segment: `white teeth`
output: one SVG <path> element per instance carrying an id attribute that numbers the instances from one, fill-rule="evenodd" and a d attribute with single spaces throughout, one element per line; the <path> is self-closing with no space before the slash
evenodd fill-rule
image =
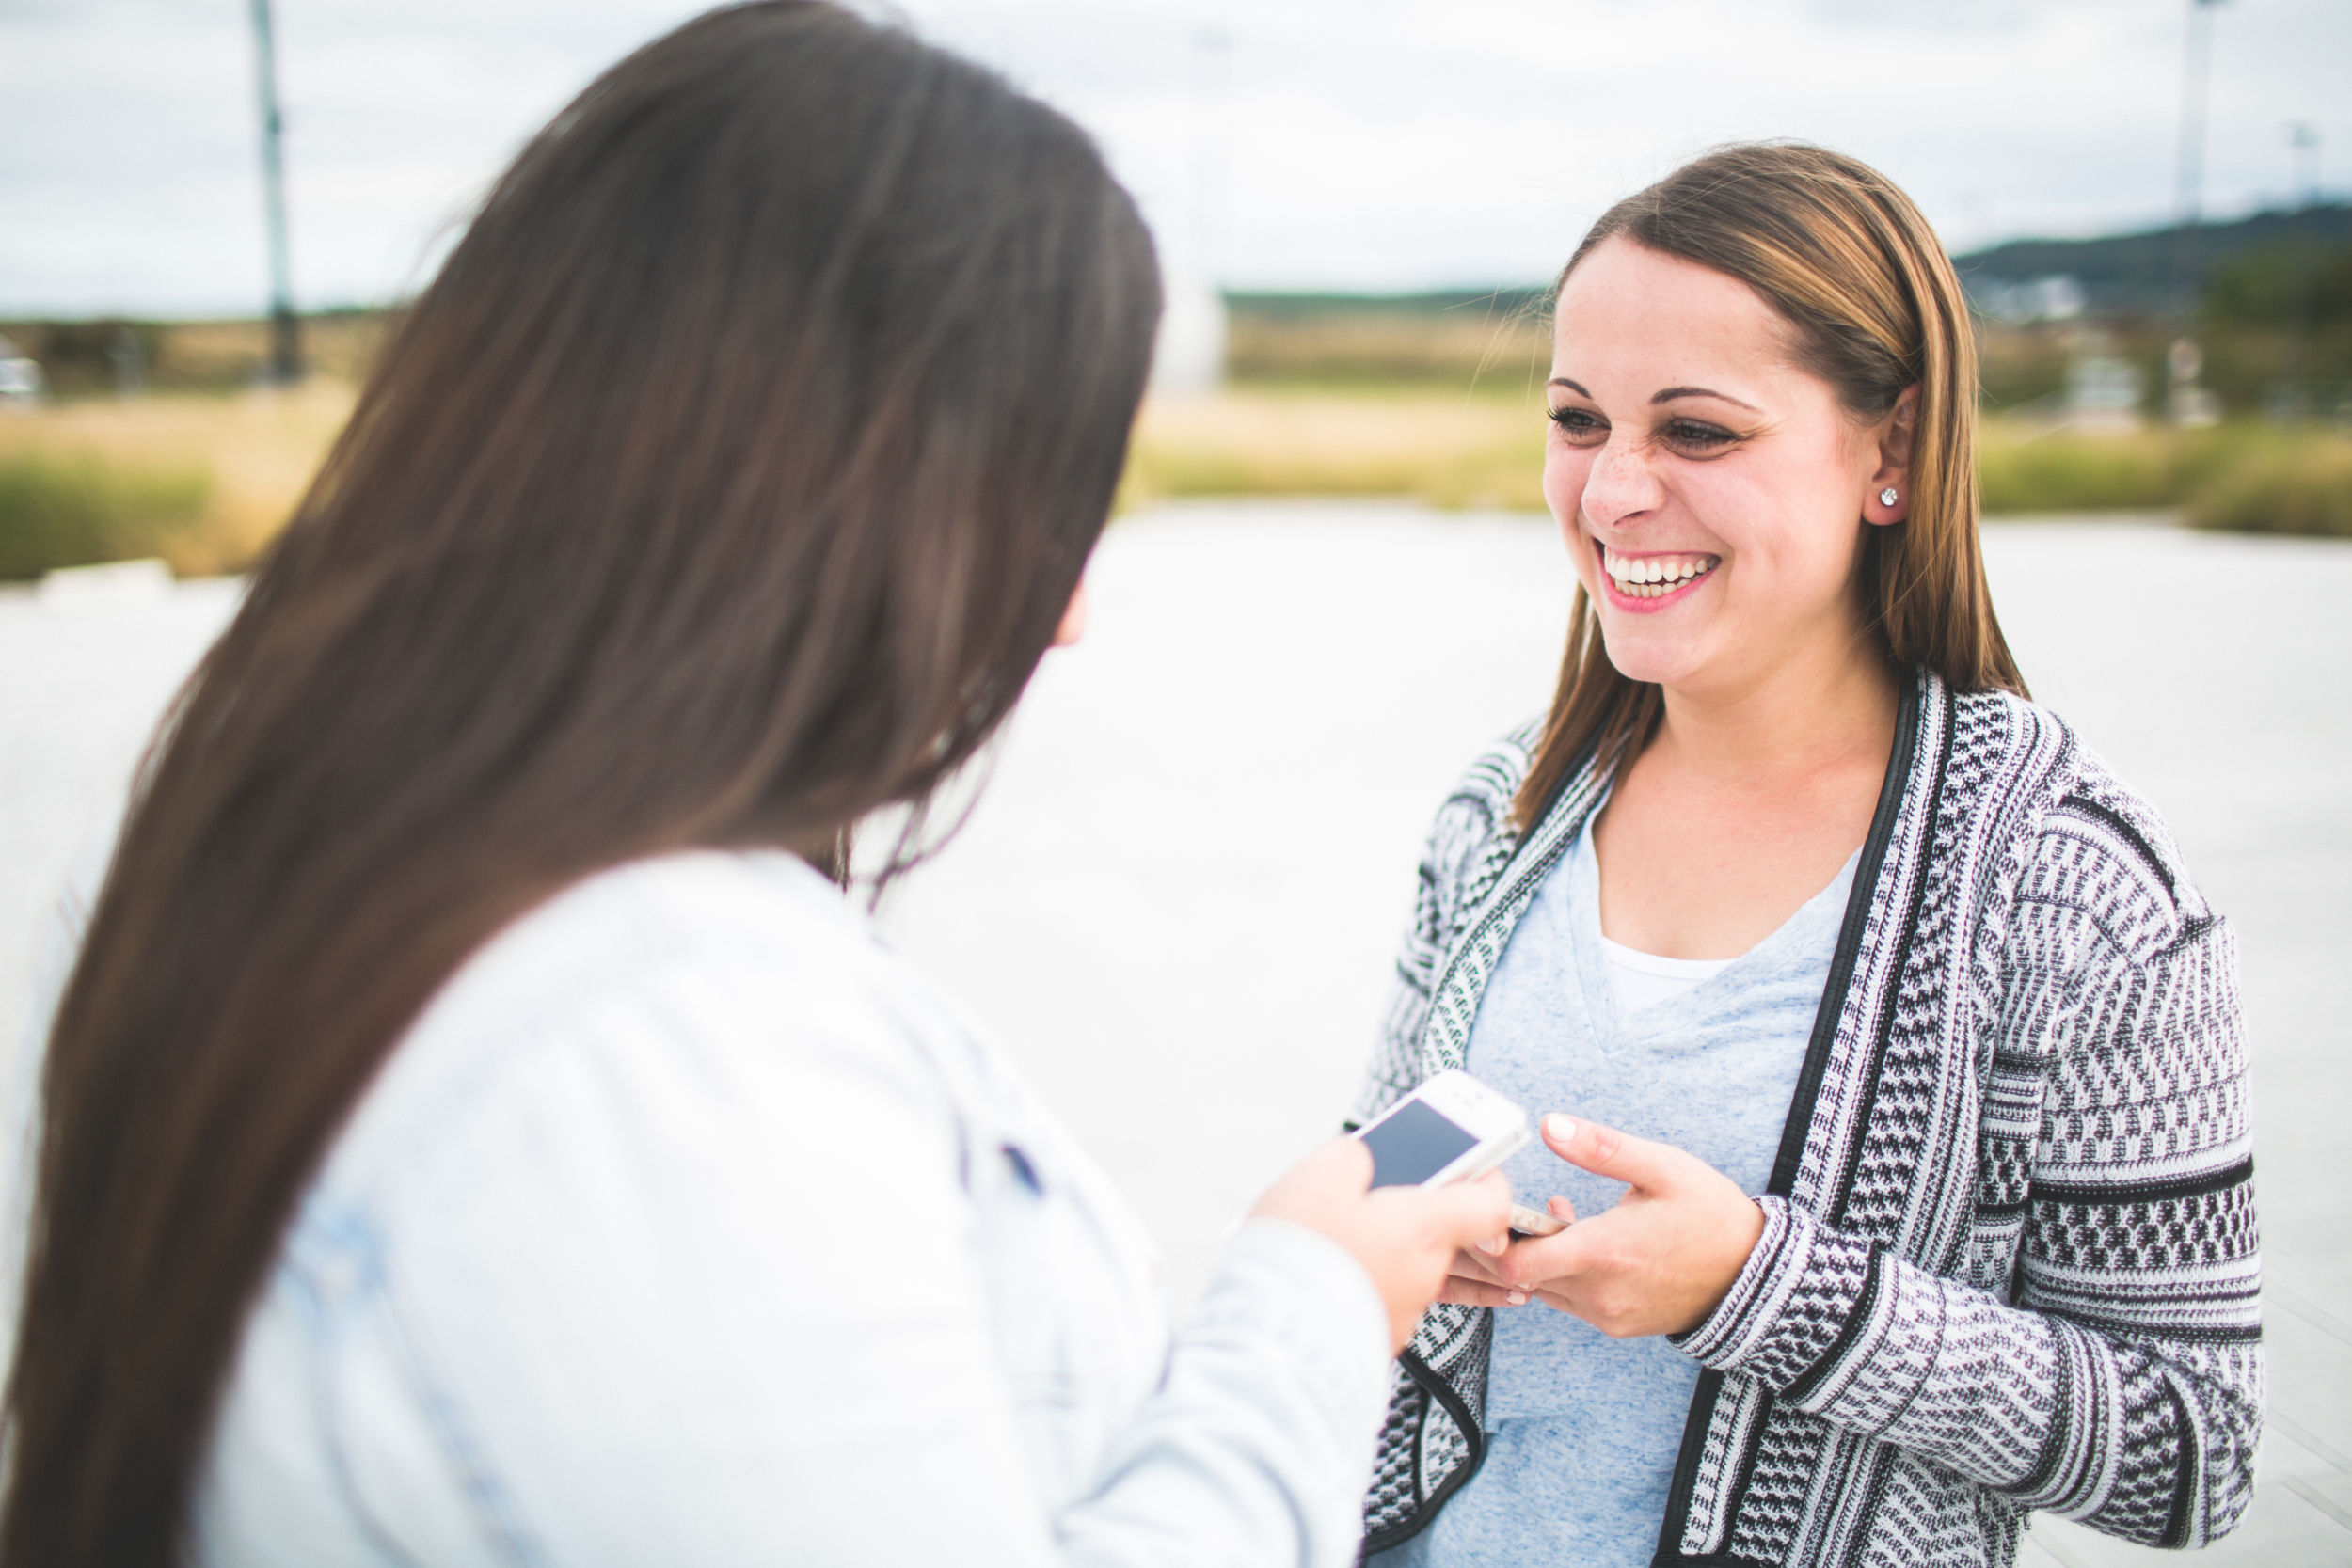
<path id="1" fill-rule="evenodd" d="M 1658 597 L 1707 574 L 1716 562 L 1713 558 L 1705 556 L 1650 556 L 1628 558 L 1603 548 L 1603 566 L 1621 591 L 1633 597 Z"/>

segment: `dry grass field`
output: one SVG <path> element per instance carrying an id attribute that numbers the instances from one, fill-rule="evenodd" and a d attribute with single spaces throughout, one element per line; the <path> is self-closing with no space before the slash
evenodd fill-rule
<path id="1" fill-rule="evenodd" d="M 1236 296 L 1229 307 L 1227 365 L 1233 379 L 1247 384 L 1374 385 L 1423 382 L 1442 387 L 1502 389 L 1540 387 L 1549 370 L 1550 333 L 1536 292 L 1521 291 L 1394 302 L 1285 303 L 1275 296 Z"/>
<path id="2" fill-rule="evenodd" d="M 352 407 L 350 383 L 320 375 L 297 389 L 87 399 L 0 417 L 0 578 L 27 578 L 58 565 L 160 555 L 183 577 L 241 570 L 284 522 Z M 1538 510 L 1545 422 L 1539 388 L 1493 378 L 1467 392 L 1432 382 L 1240 383 L 1214 395 L 1155 399 L 1142 411 L 1120 502 L 1122 512 L 1177 499 L 1222 497 L 1395 497 L 1446 509 Z M 2328 428 L 2281 429 L 2249 420 L 2185 434 L 2157 427 L 2125 435 L 2073 433 L 2013 418 L 1988 421 L 1979 465 L 1987 511 L 2019 513 L 2177 508 L 2201 527 L 2352 537 L 2352 439 Z"/>
<path id="3" fill-rule="evenodd" d="M 1442 508 L 1539 509 L 1545 416 L 1539 392 L 1465 394 L 1410 385 L 1397 388 L 1233 388 L 1210 396 L 1156 399 L 1146 406 L 1137 425 L 1121 507 L 1140 506 L 1167 499 L 1215 496 L 1393 497 L 1418 499 Z"/>
<path id="4" fill-rule="evenodd" d="M 53 566 L 85 563 L 60 557 L 160 555 L 183 577 L 215 575 L 243 568 L 283 523 L 350 412 L 354 395 L 348 384 L 317 377 L 296 389 L 76 402 L 0 417 L 0 576 L 28 577 Z"/>
<path id="5" fill-rule="evenodd" d="M 1445 508 L 1540 508 L 1544 419 L 1539 391 L 1493 388 L 1466 395 L 1416 387 L 1238 387 L 1209 398 L 1161 401 L 1145 408 L 1123 495 L 1129 506 L 1184 496 L 1397 496 Z M 2234 531 L 2352 537 L 2352 436 L 2324 427 L 2281 428 L 2249 420 L 2186 433 L 2157 425 L 2128 433 L 2074 431 L 2023 417 L 1994 417 L 1985 422 L 1979 454 L 1982 499 L 1987 512 L 2011 514 L 2176 509 L 2197 526 Z"/>

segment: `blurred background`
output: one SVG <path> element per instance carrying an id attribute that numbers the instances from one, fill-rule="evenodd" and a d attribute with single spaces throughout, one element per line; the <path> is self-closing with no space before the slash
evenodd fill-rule
<path id="1" fill-rule="evenodd" d="M 1376 1017 L 1422 825 L 1468 757 L 1548 698 L 1571 581 L 1539 496 L 1546 283 L 1598 211 L 1717 141 L 1775 135 L 1817 139 L 1878 164 L 1926 208 L 1969 284 L 1985 363 L 1987 554 L 2004 623 L 2036 689 L 2169 816 L 2199 879 L 2239 927 L 2254 1030 L 2274 1403 L 2255 1514 L 2214 1561 L 2352 1563 L 2352 1201 L 2338 1173 L 2351 935 L 2352 633 L 2352 6 L 2332 0 L 1665 0 L 1606 7 L 1592 0 L 914 0 L 879 13 L 989 62 L 1091 128 L 1145 207 L 1168 263 L 1170 307 L 1116 524 L 1097 558 L 1089 644 L 1048 659 L 962 835 L 883 910 L 897 941 L 969 999 L 1139 1203 L 1185 1291 L 1254 1190 L 1343 1114 Z M 519 142 L 610 62 L 700 8 L 642 0 L 0 0 L 0 1010 L 21 1008 L 34 926 L 78 845 L 102 832 L 161 705 L 236 604 L 236 575 L 284 521 L 389 332 Z M 2055 1522 L 2037 1522 L 2027 1560 L 2089 1567 L 2144 1556 Z"/>
<path id="2" fill-rule="evenodd" d="M 1160 392 L 1142 426 L 1129 502 L 1209 495 L 1406 495 L 1441 506 L 1535 507 L 1542 286 L 1600 208 L 1717 141 L 1770 134 L 1815 138 L 1880 165 L 1915 195 L 1952 248 L 1980 310 L 1991 429 L 1983 482 L 1993 509 L 2172 507 L 2207 527 L 2352 532 L 2352 10 L 2338 0 L 1661 0 L 1649 5 L 1397 0 L 912 0 L 888 14 L 998 67 L 1093 129 L 1152 217 L 1173 285 Z M 0 422 L 0 580 L 96 559 L 158 555 L 184 574 L 234 570 L 281 519 L 382 340 L 518 142 L 610 61 L 697 8 L 667 0 L 0 0 L 0 404 L 31 416 Z"/>

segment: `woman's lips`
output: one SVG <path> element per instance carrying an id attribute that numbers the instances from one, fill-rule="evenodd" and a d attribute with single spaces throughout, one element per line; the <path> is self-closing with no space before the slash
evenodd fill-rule
<path id="1" fill-rule="evenodd" d="M 1621 608 L 1645 612 L 1657 610 L 1689 594 L 1713 573 L 1722 558 L 1704 552 L 1656 552 L 1633 554 L 1612 550 L 1604 542 L 1594 541 L 1610 600 Z"/>

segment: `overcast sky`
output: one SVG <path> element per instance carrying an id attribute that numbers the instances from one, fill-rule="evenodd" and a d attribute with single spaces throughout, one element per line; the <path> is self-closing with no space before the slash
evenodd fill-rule
<path id="1" fill-rule="evenodd" d="M 1551 271 L 1598 208 L 1712 143 L 1771 135 L 1812 137 L 1871 160 L 1907 184 L 1955 248 L 2026 234 L 2081 234 L 2165 220 L 2171 212 L 2186 0 L 909 0 L 891 9 L 926 36 L 988 60 L 1095 131 L 1179 265 L 1239 288 L 1393 290 L 1532 280 Z M 249 313 L 265 293 L 247 0 L 0 0 L 0 313 Z M 304 307 L 386 300 L 417 287 L 478 194 L 526 135 L 607 64 L 701 8 L 670 0 L 277 0 L 297 296 Z M 2352 186 L 2352 4 L 2344 0 L 2233 0 L 2217 9 L 2206 210 L 2227 215 L 2286 198 L 2295 178 L 2284 125 L 2302 119 L 2319 127 L 2328 188 Z"/>

